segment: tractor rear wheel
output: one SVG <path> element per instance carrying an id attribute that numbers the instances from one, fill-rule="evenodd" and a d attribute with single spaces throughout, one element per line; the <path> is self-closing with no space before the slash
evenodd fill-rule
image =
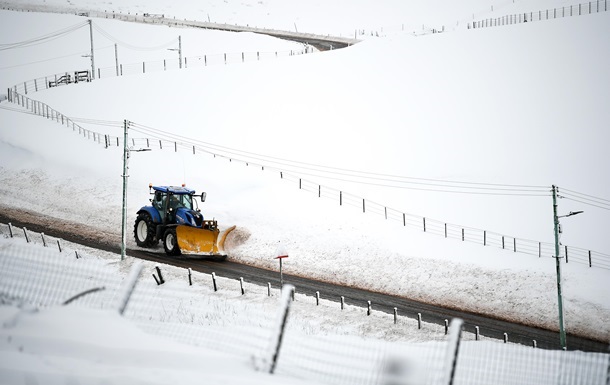
<path id="1" fill-rule="evenodd" d="M 180 247 L 179 249 L 176 233 L 176 228 L 168 228 L 165 232 L 163 238 L 163 242 L 165 251 L 167 255 L 173 256 L 177 256 L 181 254 Z"/>
<path id="2" fill-rule="evenodd" d="M 156 246 L 158 243 L 158 239 L 156 239 L 156 232 L 155 225 L 150 215 L 145 212 L 141 212 L 136 219 L 134 227 L 134 234 L 135 240 L 138 246 L 148 248 Z"/>

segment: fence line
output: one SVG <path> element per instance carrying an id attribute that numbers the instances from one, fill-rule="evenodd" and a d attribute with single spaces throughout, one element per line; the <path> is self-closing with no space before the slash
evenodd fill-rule
<path id="1" fill-rule="evenodd" d="M 490 18 L 477 21 L 468 24 L 468 29 L 473 29 L 517 24 L 538 21 L 554 19 L 574 16 L 578 16 L 608 11 L 608 0 L 598 0 L 585 3 L 581 3 L 567 7 L 548 9 L 535 12 L 528 12 L 503 16 L 498 18 Z"/>
<path id="2" fill-rule="evenodd" d="M 153 61 L 123 64 L 117 66 L 97 68 L 97 79 L 120 76 L 172 70 L 184 68 L 209 66 L 251 62 L 306 54 L 316 52 L 306 46 L 303 50 L 263 52 L 251 52 L 223 53 L 191 57 L 184 57 L 181 63 L 180 59 L 166 59 Z M 79 70 L 75 71 L 59 73 L 21 82 L 10 88 L 14 91 L 26 95 L 43 90 L 59 86 L 91 81 L 91 70 Z"/>
<path id="3" fill-rule="evenodd" d="M 52 120 L 71 129 L 81 135 L 86 139 L 91 140 L 99 144 L 104 144 L 102 134 L 85 128 L 76 123 L 68 117 L 52 108 L 47 104 L 30 98 L 17 92 L 15 88 L 9 88 L 7 97 L 8 101 L 16 104 L 30 111 L 30 113 Z"/>
<path id="4" fill-rule="evenodd" d="M 352 207 L 362 212 L 376 215 L 405 227 L 419 228 L 424 232 L 450 239 L 454 239 L 502 249 L 511 252 L 535 256 L 539 258 L 555 256 L 555 245 L 551 243 L 519 238 L 490 231 L 449 223 L 435 219 L 407 213 L 355 195 L 305 179 L 277 168 L 247 161 L 223 154 L 190 142 L 181 142 L 156 138 L 131 138 L 129 145 L 177 152 L 186 151 L 194 155 L 205 154 L 269 171 L 279 172 L 280 177 L 297 185 L 299 189 L 316 195 L 321 198 L 337 201 L 339 205 Z M 84 138 L 105 146 L 105 148 L 123 146 L 123 138 L 104 134 L 83 128 L 64 115 L 56 111 L 45 104 L 22 95 L 12 89 L 8 89 L 8 100 L 28 109 L 33 113 L 53 120 L 72 129 Z M 562 245 L 559 257 L 569 262 L 610 270 L 610 255 L 580 247 Z"/>

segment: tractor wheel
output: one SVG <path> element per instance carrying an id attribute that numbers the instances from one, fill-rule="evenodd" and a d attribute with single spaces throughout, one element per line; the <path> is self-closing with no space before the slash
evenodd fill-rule
<path id="1" fill-rule="evenodd" d="M 165 251 L 167 255 L 173 256 L 177 256 L 181 254 L 181 252 L 178 245 L 176 233 L 176 228 L 168 228 L 165 232 L 163 238 L 163 242 Z"/>
<path id="2" fill-rule="evenodd" d="M 134 229 L 134 234 L 135 240 L 138 246 L 148 248 L 156 246 L 158 243 L 158 239 L 156 239 L 156 232 L 155 225 L 149 213 L 144 212 L 139 214 L 135 222 Z"/>

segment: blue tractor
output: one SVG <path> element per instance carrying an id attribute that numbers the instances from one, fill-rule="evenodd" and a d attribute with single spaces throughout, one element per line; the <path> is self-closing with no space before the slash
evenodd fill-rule
<path id="1" fill-rule="evenodd" d="M 198 206 L 196 197 L 204 203 L 206 196 L 205 191 L 197 196 L 195 191 L 184 186 L 180 187 L 172 186 L 154 186 L 152 184 L 148 186 L 152 197 L 151 201 L 152 205 L 143 207 L 138 211 L 134 227 L 134 236 L 138 246 L 148 248 L 155 247 L 162 239 L 166 254 L 172 256 L 183 254 L 192 254 L 227 258 L 224 249 L 224 242 L 228 233 L 233 230 L 235 226 L 228 228 L 221 234 L 216 220 L 205 220 Z"/>

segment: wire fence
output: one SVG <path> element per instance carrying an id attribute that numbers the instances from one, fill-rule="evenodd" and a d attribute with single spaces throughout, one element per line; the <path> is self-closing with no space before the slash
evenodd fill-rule
<path id="1" fill-rule="evenodd" d="M 305 47 L 301 50 L 262 52 L 247 52 L 225 53 L 152 61 L 124 64 L 118 64 L 112 67 L 96 68 L 97 79 L 113 77 L 190 68 L 224 65 L 260 61 L 306 54 L 316 52 L 310 47 Z M 91 69 L 83 69 L 73 71 L 63 72 L 25 81 L 15 85 L 10 89 L 15 92 L 26 95 L 55 87 L 91 81 Z"/>
<path id="2" fill-rule="evenodd" d="M 510 25 L 538 21 L 585 15 L 608 11 L 608 0 L 595 0 L 590 2 L 550 9 L 542 10 L 535 12 L 528 12 L 503 16 L 498 18 L 490 18 L 473 22 L 468 24 L 468 29 L 472 29 Z"/>
<path id="3" fill-rule="evenodd" d="M 192 57 L 186 57 L 182 59 L 168 59 L 138 63 L 123 64 L 113 67 L 97 68 L 97 74 L 98 79 L 116 76 L 139 74 L 158 71 L 163 71 L 187 68 L 202 67 L 259 61 L 292 56 L 301 55 L 314 52 L 311 48 L 307 47 L 302 50 L 281 51 L 267 52 L 243 52 L 214 54 Z"/>
<path id="4" fill-rule="evenodd" d="M 52 108 L 47 104 L 30 98 L 16 91 L 16 86 L 8 89 L 8 101 L 24 108 L 29 111 L 29 113 L 46 118 L 72 129 L 72 131 L 81 135 L 86 139 L 91 140 L 100 144 L 104 144 L 104 135 L 94 131 L 87 129 L 76 123 L 72 119 Z"/>
<path id="5" fill-rule="evenodd" d="M 246 160 L 224 153 L 221 149 L 213 150 L 194 141 L 190 142 L 185 137 L 182 141 L 157 138 L 129 138 L 128 146 L 174 151 L 187 152 L 193 155 L 211 155 L 217 158 L 278 173 L 281 178 L 291 183 L 300 190 L 337 202 L 340 206 L 344 206 L 381 217 L 400 226 L 420 229 L 421 231 L 448 239 L 455 239 L 480 245 L 533 256 L 540 258 L 555 257 L 555 245 L 552 243 L 520 238 L 491 231 L 454 224 L 432 218 L 407 213 L 341 190 L 323 185 L 275 167 Z M 85 139 L 91 140 L 107 147 L 122 147 L 124 138 L 100 133 L 82 127 L 69 118 L 45 104 L 18 93 L 13 89 L 8 89 L 8 100 L 27 109 L 32 113 L 52 120 L 71 128 Z M 561 245 L 559 256 L 566 263 L 575 263 L 603 269 L 610 270 L 610 254 L 575 246 Z M 134 124 L 126 121 L 125 124 Z"/>
<path id="6" fill-rule="evenodd" d="M 267 370 L 268 366 L 256 364 L 269 354 L 270 341 L 277 341 L 277 333 L 283 334 L 275 351 L 274 373 L 326 384 L 388 384 L 408 383 L 429 384 L 569 384 L 606 385 L 610 366 L 610 354 L 575 351 L 545 350 L 489 340 L 473 341 L 471 335 L 461 330 L 460 322 L 452 322 L 438 340 L 418 343 L 391 342 L 352 335 L 319 335 L 307 333 L 290 326 L 300 322 L 298 314 L 288 312 L 290 305 L 278 309 L 277 292 L 270 295 L 265 288 L 248 286 L 246 294 L 235 280 L 220 279 L 217 290 L 211 288 L 211 275 L 198 273 L 187 281 L 185 269 L 163 266 L 163 273 L 149 264 L 144 270 L 159 275 L 154 281 L 145 275 L 139 278 L 123 316 L 151 334 L 167 337 L 180 342 L 228 353 L 245 360 L 253 359 L 254 369 Z M 129 281 L 125 269 L 132 262 L 112 263 L 96 255 L 63 248 L 54 253 L 50 248 L 55 246 L 55 239 L 26 231 L 14 231 L 13 238 L 31 239 L 28 243 L 24 241 L 13 243 L 0 249 L 0 298 L 4 304 L 25 303 L 41 308 L 64 305 L 116 311 L 120 289 Z M 276 328 L 274 322 L 283 313 L 290 314 L 287 322 Z M 0 237 L 8 238 L 9 228 L 4 224 L 0 228 Z M 406 327 L 389 323 L 385 325 L 376 324 L 378 328 Z M 350 323 L 343 312 L 336 322 Z"/>

